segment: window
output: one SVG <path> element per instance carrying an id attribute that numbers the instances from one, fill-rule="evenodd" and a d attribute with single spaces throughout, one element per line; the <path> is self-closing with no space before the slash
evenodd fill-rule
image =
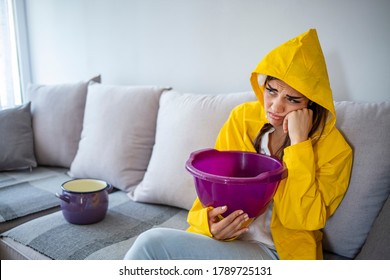
<path id="1" fill-rule="evenodd" d="M 10 0 L 0 0 L 0 77 L 0 108 L 12 107 L 22 103 L 22 98 L 19 67 L 18 60 L 16 40 L 16 31 L 15 26 L 13 4 L 14 2 Z"/>

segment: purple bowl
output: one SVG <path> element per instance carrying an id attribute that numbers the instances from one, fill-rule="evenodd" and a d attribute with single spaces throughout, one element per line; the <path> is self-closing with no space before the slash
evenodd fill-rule
<path id="1" fill-rule="evenodd" d="M 224 217 L 235 211 L 240 209 L 247 213 L 250 218 L 255 218 L 262 214 L 266 209 L 273 197 L 281 180 L 287 177 L 287 169 L 279 160 L 269 156 L 250 152 L 232 151 L 220 151 L 213 149 L 206 149 L 193 152 L 190 156 L 186 163 L 186 169 L 194 176 L 196 192 L 201 202 L 204 207 L 215 207 L 227 205 L 228 209 L 224 214 Z"/>

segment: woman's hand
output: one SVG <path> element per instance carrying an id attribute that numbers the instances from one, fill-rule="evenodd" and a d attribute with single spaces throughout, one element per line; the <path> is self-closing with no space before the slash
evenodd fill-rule
<path id="1" fill-rule="evenodd" d="M 303 109 L 292 111 L 285 116 L 283 124 L 283 129 L 285 133 L 288 133 L 291 141 L 291 145 L 293 145 L 307 140 L 310 131 L 312 127 L 313 111 L 304 107 Z"/>
<path id="2" fill-rule="evenodd" d="M 228 216 L 222 219 L 219 218 L 219 215 L 223 214 L 227 209 L 226 205 L 221 207 L 214 208 L 208 211 L 208 215 L 209 227 L 211 233 L 215 239 L 221 240 L 230 239 L 238 236 L 247 231 L 248 229 L 247 227 L 243 227 L 244 223 L 248 221 L 248 215 L 241 210 L 237 210 L 232 213 Z"/>

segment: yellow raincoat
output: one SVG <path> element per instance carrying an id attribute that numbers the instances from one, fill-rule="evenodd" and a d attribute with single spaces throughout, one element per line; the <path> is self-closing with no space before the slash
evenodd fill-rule
<path id="1" fill-rule="evenodd" d="M 348 187 L 352 163 L 352 150 L 335 126 L 336 120 L 336 115 L 324 57 L 321 48 L 315 28 L 283 44 L 272 51 L 259 63 L 251 76 L 251 83 L 258 101 L 241 104 L 232 111 L 230 117 L 222 128 L 216 142 L 215 148 L 221 150 L 238 150 L 256 152 L 253 143 L 260 130 L 267 122 L 263 101 L 264 82 L 267 75 L 278 78 L 330 112 L 326 126 L 320 138 L 316 134 L 306 141 L 288 147 L 284 149 L 283 161 L 288 169 L 288 177 L 280 183 L 274 198 L 271 222 L 271 232 L 278 255 L 282 259 L 322 259 L 322 231 L 328 218 L 334 213 L 341 201 Z M 188 216 L 189 227 L 188 231 L 206 235 L 212 237 L 209 230 L 207 214 L 208 209 L 203 207 L 197 197 Z"/>

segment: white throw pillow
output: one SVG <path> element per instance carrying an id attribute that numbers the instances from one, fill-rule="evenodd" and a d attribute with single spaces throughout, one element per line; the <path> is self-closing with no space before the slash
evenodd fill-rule
<path id="1" fill-rule="evenodd" d="M 232 109 L 239 104 L 257 99 L 252 92 L 211 95 L 170 92 L 166 92 L 161 96 L 157 122 L 156 141 L 148 168 L 143 180 L 129 195 L 134 201 L 164 204 L 186 209 L 190 209 L 196 197 L 193 177 L 185 170 L 185 164 L 191 152 L 200 149 L 214 147 L 216 138 L 222 126 L 227 119 Z"/>
<path id="2" fill-rule="evenodd" d="M 132 186 L 137 184 L 142 180 L 150 158 L 155 138 L 156 122 L 160 95 L 166 88 L 149 86 L 120 86 L 93 84 L 88 87 L 88 91 L 82 132 L 78 150 L 75 158 L 71 165 L 69 175 L 76 178 L 94 178 L 104 180 L 119 189 L 126 191 Z"/>

